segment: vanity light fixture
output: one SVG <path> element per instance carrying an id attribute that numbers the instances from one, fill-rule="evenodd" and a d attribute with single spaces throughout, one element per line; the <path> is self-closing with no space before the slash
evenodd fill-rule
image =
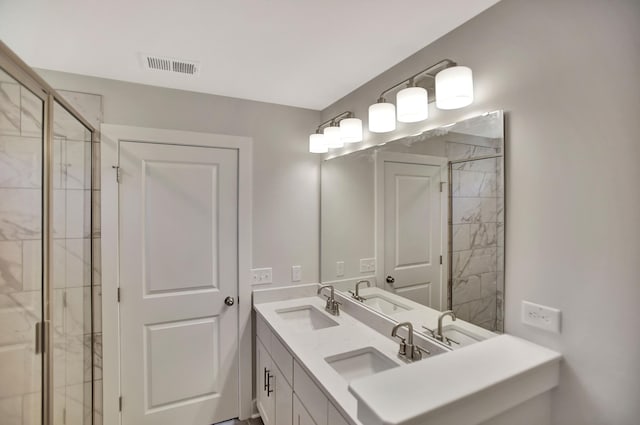
<path id="1" fill-rule="evenodd" d="M 352 112 L 346 111 L 320 124 L 315 133 L 310 135 L 309 140 L 309 152 L 314 153 L 327 153 L 329 149 L 339 148 L 343 147 L 345 143 L 355 143 L 363 141 L 362 121 L 354 116 Z"/>
<path id="2" fill-rule="evenodd" d="M 450 59 L 444 59 L 385 90 L 381 93 L 377 102 L 369 107 L 369 128 L 370 132 L 383 133 L 393 131 L 396 127 L 396 106 L 386 101 L 386 94 L 405 86 L 396 93 L 397 121 L 407 123 L 423 121 L 428 118 L 428 105 L 433 100 L 429 98 L 430 90 L 435 89 L 436 106 L 441 109 L 455 109 L 467 106 L 473 102 L 473 82 L 471 68 L 460 66 Z M 415 86 L 418 82 L 428 78 L 430 82 L 427 88 Z"/>
<path id="3" fill-rule="evenodd" d="M 319 132 L 309 135 L 309 153 L 328 153 L 328 147 L 325 141 L 325 136 Z"/>

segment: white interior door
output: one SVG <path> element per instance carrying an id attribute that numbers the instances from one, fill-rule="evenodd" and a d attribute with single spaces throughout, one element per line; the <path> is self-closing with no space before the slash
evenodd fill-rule
<path id="1" fill-rule="evenodd" d="M 126 425 L 208 425 L 238 416 L 238 307 L 224 304 L 227 297 L 237 298 L 237 275 L 238 163 L 237 150 L 165 144 L 120 141 L 119 158 L 121 180 L 119 186 L 119 253 L 121 300 L 120 305 L 122 423 Z"/>
<path id="2" fill-rule="evenodd" d="M 443 252 L 443 227 L 441 182 L 442 166 L 384 160 L 382 164 L 384 176 L 383 189 L 384 275 L 392 278 L 392 283 L 387 284 L 387 289 L 412 300 L 433 308 L 440 309 L 443 274 L 441 259 Z"/>

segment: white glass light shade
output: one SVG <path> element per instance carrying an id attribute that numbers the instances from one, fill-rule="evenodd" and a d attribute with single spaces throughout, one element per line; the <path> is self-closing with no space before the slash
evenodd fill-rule
<path id="1" fill-rule="evenodd" d="M 328 148 L 340 148 L 344 146 L 344 142 L 341 139 L 340 127 L 335 126 L 329 126 L 324 129 L 324 135 L 326 144 Z"/>
<path id="2" fill-rule="evenodd" d="M 428 118 L 428 103 L 429 103 L 427 90 L 421 87 L 408 87 L 398 92 L 396 96 L 397 112 L 397 119 L 399 122 L 410 123 L 422 121 Z"/>
<path id="3" fill-rule="evenodd" d="M 316 133 L 310 135 L 309 140 L 309 153 L 328 153 L 328 148 L 325 142 L 325 136 L 322 134 Z"/>
<path id="4" fill-rule="evenodd" d="M 384 133 L 392 131 L 396 129 L 396 125 L 395 106 L 391 103 L 382 102 L 373 104 L 369 108 L 369 131 L 376 133 Z"/>
<path id="5" fill-rule="evenodd" d="M 441 71 L 435 76 L 436 96 L 436 106 L 440 109 L 448 110 L 461 108 L 470 105 L 473 101 L 473 81 L 472 72 L 470 68 L 462 66 L 454 66 Z"/>
<path id="6" fill-rule="evenodd" d="M 344 143 L 354 143 L 361 142 L 363 139 L 362 121 L 357 118 L 347 118 L 340 121 L 340 126 L 341 138 Z"/>

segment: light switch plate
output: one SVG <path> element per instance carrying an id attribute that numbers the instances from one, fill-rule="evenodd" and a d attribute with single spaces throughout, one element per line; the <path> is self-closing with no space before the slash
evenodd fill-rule
<path id="1" fill-rule="evenodd" d="M 291 267 L 291 281 L 293 282 L 297 282 L 301 281 L 301 267 L 300 265 L 296 265 Z"/>
<path id="2" fill-rule="evenodd" d="M 360 259 L 360 272 L 363 273 L 370 273 L 375 271 L 375 259 L 373 258 L 367 258 L 363 259 Z"/>
<path id="3" fill-rule="evenodd" d="M 269 284 L 272 283 L 272 268 L 257 268 L 252 270 L 252 275 L 253 285 Z"/>
<path id="4" fill-rule="evenodd" d="M 341 277 L 344 276 L 344 261 L 337 261 L 336 264 L 336 275 L 337 277 Z"/>
<path id="5" fill-rule="evenodd" d="M 522 301 L 522 323 L 539 328 L 550 332 L 559 333 L 561 329 L 561 311 L 557 309 L 541 305 L 526 301 Z"/>

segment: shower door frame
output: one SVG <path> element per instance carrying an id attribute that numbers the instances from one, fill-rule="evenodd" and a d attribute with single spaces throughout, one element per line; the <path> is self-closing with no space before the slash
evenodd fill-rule
<path id="1" fill-rule="evenodd" d="M 91 167 L 93 171 L 94 163 L 93 147 L 97 139 L 96 129 L 68 102 L 5 44 L 0 39 L 0 67 L 15 80 L 43 101 L 42 162 L 42 302 L 41 320 L 36 328 L 40 330 L 36 335 L 36 347 L 41 347 L 38 354 L 42 354 L 41 425 L 53 425 L 53 350 L 51 346 L 51 325 L 53 318 L 53 310 L 52 269 L 51 264 L 53 217 L 52 203 L 53 187 L 53 159 L 52 150 L 54 135 L 54 104 L 59 104 L 85 127 L 91 132 L 90 149 Z M 90 209 L 90 277 L 91 366 L 91 423 L 94 423 L 94 355 L 93 278 L 93 232 L 94 228 L 93 217 L 93 172 L 91 172 Z"/>

